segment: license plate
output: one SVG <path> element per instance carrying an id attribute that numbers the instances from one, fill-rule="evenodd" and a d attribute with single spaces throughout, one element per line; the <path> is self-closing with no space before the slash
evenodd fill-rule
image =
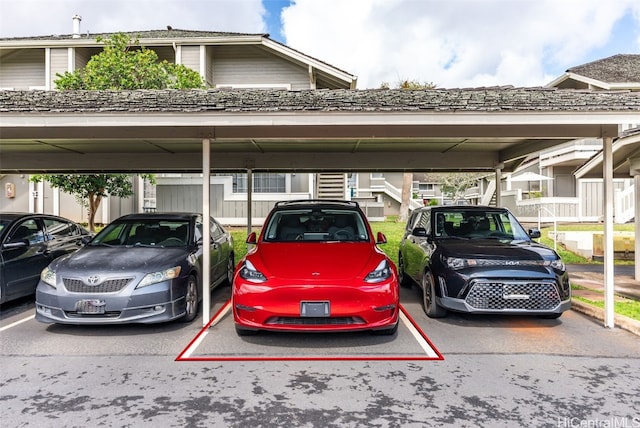
<path id="1" fill-rule="evenodd" d="M 322 301 L 320 302 L 301 302 L 301 306 L 300 313 L 301 317 L 328 317 L 330 313 L 330 303 L 327 301 Z"/>
<path id="2" fill-rule="evenodd" d="M 104 314 L 105 310 L 106 302 L 102 300 L 96 299 L 88 299 L 84 300 L 81 300 L 76 303 L 76 312 L 79 314 Z"/>

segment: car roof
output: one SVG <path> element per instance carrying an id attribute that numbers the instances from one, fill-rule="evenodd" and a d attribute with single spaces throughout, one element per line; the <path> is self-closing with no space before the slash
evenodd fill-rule
<path id="1" fill-rule="evenodd" d="M 181 213 L 175 212 L 163 213 L 159 213 L 140 213 L 130 214 L 122 216 L 115 220 L 116 221 L 141 220 L 189 220 L 201 216 L 199 213 Z"/>
<path id="2" fill-rule="evenodd" d="M 317 199 L 307 199 L 305 200 L 300 200 L 280 201 L 275 203 L 274 209 L 301 208 L 334 208 L 357 209 L 359 208 L 359 204 L 355 201 L 339 200 Z"/>
<path id="3" fill-rule="evenodd" d="M 15 212 L 0 212 L 0 218 L 3 219 L 16 220 L 16 219 L 32 217 L 46 217 L 63 219 L 69 221 L 73 221 L 66 218 L 51 214 L 41 213 Z"/>
<path id="4" fill-rule="evenodd" d="M 431 206 L 418 208 L 416 211 L 428 211 L 430 210 L 435 212 L 442 211 L 450 212 L 454 211 L 463 212 L 504 212 L 509 210 L 507 208 L 499 207 L 484 206 L 472 205 L 440 205 L 438 206 Z"/>

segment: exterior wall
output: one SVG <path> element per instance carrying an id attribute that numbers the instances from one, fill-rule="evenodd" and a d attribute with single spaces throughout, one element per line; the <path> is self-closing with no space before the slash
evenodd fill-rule
<path id="1" fill-rule="evenodd" d="M 202 204 L 202 192 L 201 177 L 197 175 L 189 175 L 181 176 L 177 175 L 169 177 L 156 177 L 156 208 L 158 212 L 184 211 L 201 212 Z M 211 215 L 223 224 L 228 225 L 246 225 L 248 214 L 246 193 L 233 193 L 233 180 L 231 176 L 211 176 L 210 203 Z M 286 193 L 253 193 L 252 198 L 252 225 L 261 224 L 276 202 L 283 200 L 308 199 L 312 196 L 309 190 L 309 174 L 297 174 L 291 177 L 291 191 Z"/>
<path id="2" fill-rule="evenodd" d="M 200 46 L 181 46 L 181 63 L 187 67 L 199 72 L 200 68 Z"/>
<path id="3" fill-rule="evenodd" d="M 0 177 L 0 211 L 5 212 L 28 212 L 31 199 L 29 192 L 29 187 L 28 176 L 24 175 L 5 175 Z M 15 186 L 15 196 L 12 198 L 8 198 L 6 192 L 6 185 L 10 183 Z"/>
<path id="4" fill-rule="evenodd" d="M 54 81 L 58 79 L 57 74 L 63 74 L 68 71 L 69 66 L 68 61 L 69 49 L 65 48 L 51 48 L 50 51 L 50 63 L 49 86 L 50 89 L 55 89 L 55 85 Z"/>
<path id="5" fill-rule="evenodd" d="M 4 56 L 0 62 L 0 88 L 8 89 L 25 90 L 35 88 L 44 88 L 46 79 L 45 74 L 45 53 L 44 49 L 24 49 Z"/>
<path id="6" fill-rule="evenodd" d="M 215 46 L 211 51 L 213 59 L 212 84 L 216 86 L 251 85 L 273 85 L 270 87 L 286 86 L 292 90 L 311 89 L 307 67 L 296 66 L 291 62 L 269 54 L 255 46 Z"/>

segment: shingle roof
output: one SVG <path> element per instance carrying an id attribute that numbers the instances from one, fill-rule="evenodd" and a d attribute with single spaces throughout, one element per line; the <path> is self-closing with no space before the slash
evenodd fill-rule
<path id="1" fill-rule="evenodd" d="M 620 54 L 573 67 L 566 71 L 603 82 L 610 83 L 623 83 L 636 82 L 640 83 L 640 55 L 636 54 Z"/>
<path id="2" fill-rule="evenodd" d="M 142 39 L 151 38 L 164 38 L 168 39 L 185 38 L 204 38 L 254 36 L 262 36 L 267 37 L 270 35 L 263 33 L 246 33 L 224 32 L 190 30 L 174 29 L 163 29 L 161 30 L 147 30 L 122 32 L 128 35 L 133 39 L 138 38 Z M 72 33 L 63 35 L 52 35 L 5 38 L 0 38 L 0 41 L 27 41 L 31 40 L 35 41 L 42 40 L 75 40 Z M 118 32 L 112 32 L 110 33 L 81 33 L 81 39 L 94 39 L 98 37 L 109 37 Z"/>
<path id="3" fill-rule="evenodd" d="M 424 90 L 312 90 L 296 91 L 274 90 L 186 90 L 79 91 L 0 91 L 0 112 L 29 113 L 58 112 L 290 112 L 318 111 L 327 112 L 460 112 L 586 112 L 593 111 L 640 112 L 640 92 L 622 91 L 584 91 L 549 88 L 507 88 L 444 89 Z"/>

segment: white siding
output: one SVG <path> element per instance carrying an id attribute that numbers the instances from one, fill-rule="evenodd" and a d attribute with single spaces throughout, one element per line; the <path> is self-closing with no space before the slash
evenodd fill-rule
<path id="1" fill-rule="evenodd" d="M 0 88 L 10 88 L 22 90 L 27 90 L 33 87 L 44 87 L 46 82 L 45 69 L 45 49 L 26 49 L 4 56 L 0 64 Z"/>
<path id="2" fill-rule="evenodd" d="M 54 81 L 58 79 L 57 74 L 64 74 L 68 69 L 68 48 L 52 48 L 50 51 L 50 88 L 55 90 L 55 85 Z"/>
<path id="3" fill-rule="evenodd" d="M 221 86 L 228 85 L 266 85 L 270 84 L 279 85 L 290 85 L 292 90 L 310 89 L 310 85 L 307 67 L 298 66 L 277 56 L 269 54 L 265 51 L 255 46 L 218 46 L 212 49 L 213 55 L 213 85 Z"/>
<path id="4" fill-rule="evenodd" d="M 187 67 L 199 72 L 200 68 L 200 46 L 181 46 L 181 63 Z"/>

